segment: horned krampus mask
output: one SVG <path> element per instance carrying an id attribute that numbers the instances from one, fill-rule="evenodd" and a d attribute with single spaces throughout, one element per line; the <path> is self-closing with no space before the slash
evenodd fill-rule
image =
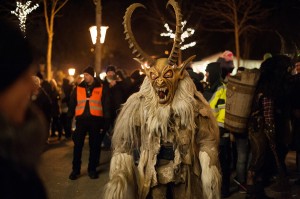
<path id="1" fill-rule="evenodd" d="M 140 47 L 136 41 L 133 35 L 131 27 L 131 17 L 133 12 L 136 8 L 141 7 L 145 8 L 145 6 L 139 3 L 135 3 L 128 7 L 125 14 L 123 23 L 125 31 L 126 37 L 125 39 L 128 41 L 130 49 L 132 49 L 132 53 L 137 58 L 135 58 L 142 66 L 142 68 L 147 76 L 149 78 L 156 93 L 156 95 L 160 104 L 170 104 L 174 97 L 179 82 L 184 76 L 184 70 L 187 64 L 195 58 L 195 56 L 192 56 L 185 61 L 179 66 L 176 65 L 179 50 L 181 41 L 182 27 L 182 16 L 181 11 L 178 4 L 175 0 L 169 0 L 167 4 L 172 6 L 175 11 L 176 19 L 176 29 L 173 47 L 171 52 L 169 58 L 161 58 L 156 60 L 147 55 Z"/>

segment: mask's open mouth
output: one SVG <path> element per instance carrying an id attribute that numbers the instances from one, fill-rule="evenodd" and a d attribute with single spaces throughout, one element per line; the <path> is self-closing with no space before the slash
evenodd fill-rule
<path id="1" fill-rule="evenodd" d="M 158 96 L 160 99 L 161 100 L 166 100 L 166 99 L 168 95 L 169 91 L 166 87 L 164 88 L 159 88 L 157 91 Z"/>

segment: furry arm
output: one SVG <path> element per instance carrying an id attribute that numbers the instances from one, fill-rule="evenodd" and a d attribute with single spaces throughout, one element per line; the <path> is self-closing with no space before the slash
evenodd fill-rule
<path id="1" fill-rule="evenodd" d="M 132 156 L 127 154 L 128 153 L 114 153 L 114 154 L 111 160 L 109 177 L 109 181 L 106 185 L 104 189 L 104 194 L 103 198 L 108 199 L 132 199 L 137 198 L 136 195 L 137 192 L 135 180 L 134 160 Z"/>
<path id="2" fill-rule="evenodd" d="M 220 173 L 219 164 L 218 152 L 219 140 L 219 131 L 216 119 L 214 117 L 212 112 L 207 103 L 203 100 L 203 96 L 199 95 L 198 97 L 200 98 L 203 104 L 202 105 L 199 112 L 200 113 L 199 118 L 199 132 L 197 138 L 197 142 L 199 146 L 199 150 L 198 155 L 201 167 L 201 177 L 203 193 L 203 199 L 219 199 L 221 192 L 221 180 L 222 178 Z"/>
<path id="3" fill-rule="evenodd" d="M 218 168 L 217 165 L 210 165 L 210 159 L 209 155 L 205 152 L 201 152 L 200 150 L 199 154 L 199 158 L 202 170 L 201 176 L 203 192 L 203 198 L 208 199 L 219 199 L 220 197 L 221 180 L 221 176 Z"/>

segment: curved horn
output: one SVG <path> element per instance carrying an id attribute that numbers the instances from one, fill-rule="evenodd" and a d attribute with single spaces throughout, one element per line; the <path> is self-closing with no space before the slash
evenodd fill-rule
<path id="1" fill-rule="evenodd" d="M 155 62 L 155 60 L 153 59 L 144 52 L 140 47 L 134 37 L 131 26 L 131 17 L 134 10 L 139 7 L 142 7 L 146 9 L 146 7 L 142 4 L 138 3 L 134 3 L 128 7 L 123 18 L 124 19 L 123 23 L 124 27 L 124 33 L 126 36 L 126 38 L 125 38 L 128 42 L 129 43 L 129 47 L 132 51 L 133 55 L 138 59 L 140 63 L 142 63 L 147 62 L 151 67 Z"/>
<path id="2" fill-rule="evenodd" d="M 175 0 L 169 0 L 167 4 L 167 6 L 170 5 L 172 6 L 175 12 L 176 20 L 176 29 L 174 41 L 173 45 L 172 50 L 168 59 L 168 64 L 172 66 L 172 65 L 176 64 L 178 57 L 178 53 L 180 48 L 182 29 L 182 17 L 181 10 L 178 4 Z"/>

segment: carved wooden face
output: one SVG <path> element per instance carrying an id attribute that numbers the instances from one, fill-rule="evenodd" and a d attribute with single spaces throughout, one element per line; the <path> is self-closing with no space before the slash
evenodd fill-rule
<path id="1" fill-rule="evenodd" d="M 177 67 L 176 65 L 172 66 L 168 65 L 168 59 L 164 58 L 161 58 L 156 61 L 155 65 L 149 68 L 144 68 L 146 73 L 146 74 L 150 80 L 154 89 L 155 90 L 157 99 L 160 104 L 170 104 L 172 101 L 174 97 L 176 90 L 178 86 L 178 83 L 183 76 L 183 71 L 184 67 Z"/>

